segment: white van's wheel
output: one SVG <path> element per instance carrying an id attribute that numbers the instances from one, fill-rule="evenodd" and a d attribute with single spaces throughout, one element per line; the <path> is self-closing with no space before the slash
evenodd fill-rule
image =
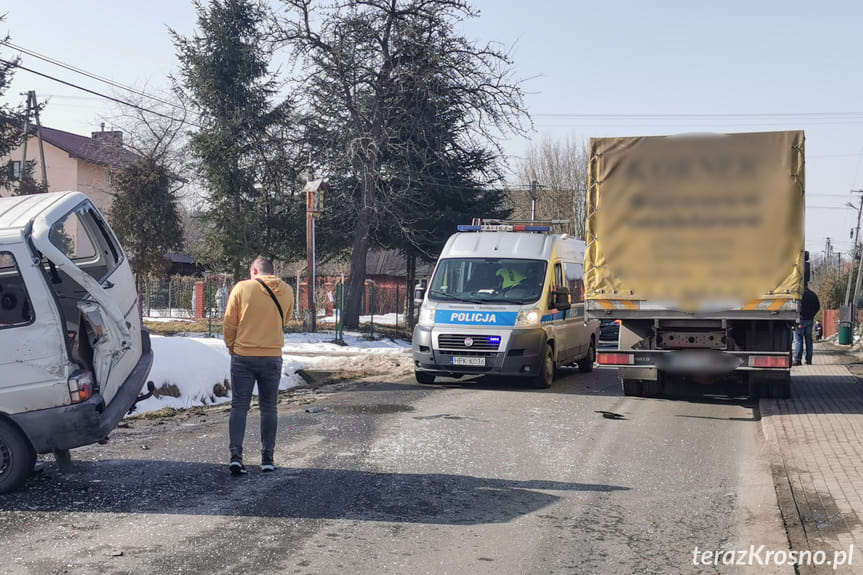
<path id="1" fill-rule="evenodd" d="M 32 472 L 35 465 L 36 454 L 26 437 L 13 425 L 8 421 L 0 419 L 0 493 L 5 493 L 13 490 L 20 486 Z"/>
<path id="2" fill-rule="evenodd" d="M 554 377 L 555 365 L 552 346 L 550 344 L 546 344 L 544 357 L 539 373 L 532 379 L 532 383 L 535 388 L 549 388 L 551 385 Z"/>
<path id="3" fill-rule="evenodd" d="M 578 367 L 580 372 L 592 372 L 594 367 L 594 363 L 596 358 L 596 346 L 595 341 L 592 336 L 588 352 L 586 356 L 577 362 Z"/>
<path id="4" fill-rule="evenodd" d="M 435 376 L 430 374 L 426 372 L 419 371 L 415 371 L 415 378 L 418 383 L 423 384 L 433 384 L 435 380 Z"/>

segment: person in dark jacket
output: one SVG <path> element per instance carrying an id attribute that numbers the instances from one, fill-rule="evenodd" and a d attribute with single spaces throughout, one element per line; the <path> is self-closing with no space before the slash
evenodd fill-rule
<path id="1" fill-rule="evenodd" d="M 811 365 L 813 353 L 813 332 L 814 318 L 820 309 L 820 302 L 817 296 L 813 291 L 806 287 L 803 294 L 801 302 L 801 319 L 795 331 L 794 337 L 795 345 L 795 354 L 794 365 L 799 366 L 803 358 L 804 344 L 805 346 L 805 360 L 807 365 Z"/>

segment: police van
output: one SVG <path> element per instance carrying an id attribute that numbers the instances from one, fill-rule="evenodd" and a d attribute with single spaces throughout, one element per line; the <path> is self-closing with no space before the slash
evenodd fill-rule
<path id="1" fill-rule="evenodd" d="M 585 242 L 560 234 L 552 234 L 549 226 L 500 224 L 463 225 L 446 242 L 426 290 L 421 290 L 422 302 L 418 322 L 413 334 L 412 349 L 416 380 L 420 383 L 433 383 L 437 376 L 495 375 L 523 377 L 536 387 L 545 388 L 551 385 L 555 371 L 559 366 L 576 365 L 583 372 L 592 371 L 599 337 L 599 320 L 586 320 L 584 305 L 583 270 Z"/>

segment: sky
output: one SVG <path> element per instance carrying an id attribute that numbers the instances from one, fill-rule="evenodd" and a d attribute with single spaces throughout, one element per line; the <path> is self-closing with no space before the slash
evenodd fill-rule
<path id="1" fill-rule="evenodd" d="M 845 206 L 846 202 L 857 204 L 863 184 L 863 78 L 863 45 L 859 41 L 859 24 L 863 19 L 863 3 L 852 0 L 786 0 L 699 2 L 688 0 L 619 0 L 615 2 L 573 0 L 474 0 L 481 17 L 461 23 L 458 28 L 473 41 L 499 43 L 513 58 L 513 77 L 522 81 L 535 129 L 526 137 L 510 137 L 503 142 L 512 166 L 543 138 L 587 141 L 590 137 L 656 135 L 702 132 L 735 132 L 803 129 L 806 134 L 807 170 L 807 207 L 806 246 L 814 255 L 824 252 L 828 236 L 836 253 L 847 254 L 854 245 L 849 233 L 857 224 L 857 209 Z M 0 34 L 8 33 L 14 45 L 121 84 L 158 94 L 168 89 L 167 75 L 177 70 L 169 27 L 184 36 L 193 34 L 197 20 L 193 6 L 184 0 L 152 0 L 146 3 L 105 0 L 42 0 L 7 4 Z M 86 135 L 99 129 L 103 120 L 118 113 L 114 103 L 19 69 L 3 100 L 22 104 L 26 90 L 35 90 L 39 99 L 49 100 L 41 118 L 43 125 Z M 122 95 L 115 88 L 22 53 L 22 66 L 110 95 Z M 0 45 L 0 58 L 18 53 Z M 512 185 L 527 185 L 514 179 Z"/>
<path id="2" fill-rule="evenodd" d="M 165 395 L 154 396 L 137 404 L 133 416 L 168 408 L 179 409 L 230 402 L 230 396 L 218 397 L 214 395 L 214 386 L 230 379 L 230 357 L 221 336 L 209 338 L 204 334 L 188 334 L 190 337 L 150 335 L 154 354 L 154 363 L 148 378 L 159 388 L 165 384 L 176 386 L 180 396 Z M 297 371 L 307 369 L 350 371 L 359 377 L 376 373 L 387 373 L 393 376 L 412 374 L 412 363 L 410 359 L 410 342 L 383 340 L 370 341 L 355 333 L 344 333 L 345 346 L 333 344 L 334 331 L 320 331 L 316 333 L 286 333 L 283 351 L 283 373 L 279 389 L 288 390 L 305 382 Z M 374 316 L 375 324 L 394 323 L 395 319 L 394 316 Z M 370 317 L 364 316 L 361 321 L 368 322 Z"/>

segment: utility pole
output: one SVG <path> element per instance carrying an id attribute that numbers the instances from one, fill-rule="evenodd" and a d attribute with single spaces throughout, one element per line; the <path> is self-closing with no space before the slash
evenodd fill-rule
<path id="1" fill-rule="evenodd" d="M 854 298 L 853 303 L 850 299 L 850 295 L 851 273 L 853 269 L 853 260 L 854 252 L 852 252 L 851 263 L 846 288 L 845 305 L 851 307 L 851 311 L 852 325 L 856 325 L 856 310 L 855 312 L 856 303 L 860 289 L 861 279 L 861 266 L 863 266 L 863 251 L 859 243 L 859 237 L 861 221 L 861 213 L 863 213 L 863 190 L 852 190 L 852 192 L 862 196 L 858 198 L 858 213 L 857 224 L 854 239 L 854 248 L 860 252 L 858 256 L 857 275 L 854 293 Z M 846 205 L 854 207 L 849 201 Z"/>
<path id="2" fill-rule="evenodd" d="M 852 260 L 851 265 L 849 268 L 849 273 L 848 280 L 846 284 L 846 293 L 844 302 L 846 306 L 849 305 L 851 292 L 851 280 L 853 269 L 853 257 L 854 251 L 858 248 L 859 238 L 859 233 L 861 221 L 861 213 L 863 213 L 863 201 L 858 201 L 859 205 L 857 207 L 858 211 L 856 231 L 854 235 L 854 249 L 852 252 Z M 845 205 L 852 207 L 856 207 L 849 202 Z M 856 191 L 857 193 L 861 193 L 861 191 Z"/>
<path id="3" fill-rule="evenodd" d="M 41 131 L 41 124 L 39 116 L 39 107 L 35 91 L 31 90 L 27 92 L 27 99 L 25 120 L 24 127 L 24 141 L 22 149 L 22 156 L 21 171 L 23 175 L 26 166 L 27 158 L 27 143 L 29 138 L 30 122 L 30 117 L 33 113 L 36 125 L 36 133 L 39 150 L 43 186 L 47 191 L 47 169 L 44 154 L 44 149 Z"/>
<path id="4" fill-rule="evenodd" d="M 537 196 L 538 183 L 536 180 L 532 180 L 531 182 L 529 194 L 531 199 L 531 217 L 530 215 L 531 222 L 535 222 L 535 211 Z"/>

